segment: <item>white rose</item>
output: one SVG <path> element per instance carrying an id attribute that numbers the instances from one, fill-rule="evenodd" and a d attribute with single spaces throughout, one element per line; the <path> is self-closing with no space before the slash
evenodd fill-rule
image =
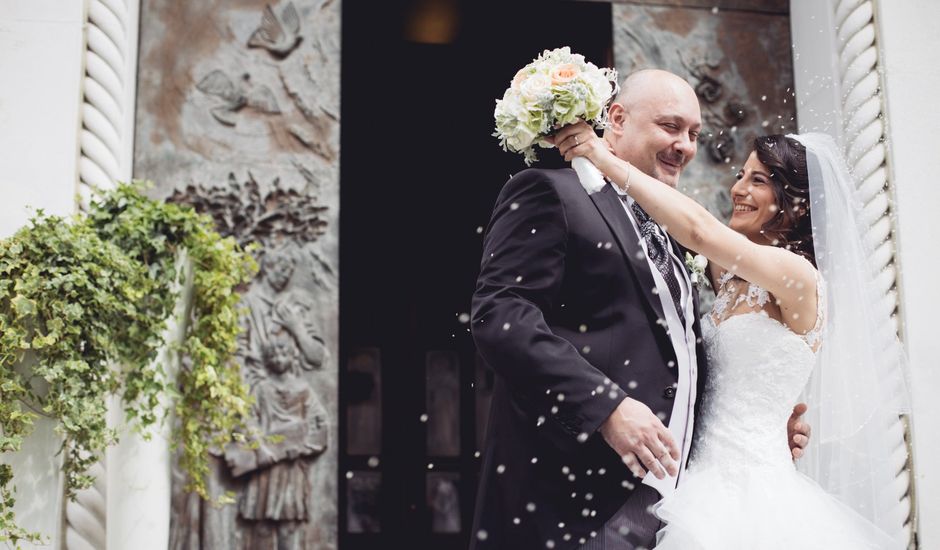
<path id="1" fill-rule="evenodd" d="M 542 73 L 536 73 L 525 79 L 520 85 L 519 91 L 524 98 L 528 100 L 534 100 L 544 96 L 550 93 L 551 81 L 548 76 Z"/>
<path id="2" fill-rule="evenodd" d="M 693 263 L 694 267 L 698 270 L 704 271 L 708 263 L 708 259 L 704 256 L 700 254 L 696 254 L 693 259 Z"/>
<path id="3" fill-rule="evenodd" d="M 584 81 L 590 89 L 592 96 L 594 96 L 598 102 L 603 103 L 610 97 L 612 90 L 610 82 L 607 77 L 598 71 L 594 72 L 588 72 L 584 73 Z"/>
<path id="4" fill-rule="evenodd" d="M 526 106 L 517 91 L 509 89 L 502 100 L 497 102 L 496 113 L 497 118 L 502 117 L 519 120 L 524 120 L 527 116 Z"/>
<path id="5" fill-rule="evenodd" d="M 525 125 L 519 125 L 514 130 L 507 138 L 507 144 L 514 150 L 519 151 L 532 145 L 538 135 L 531 131 Z"/>

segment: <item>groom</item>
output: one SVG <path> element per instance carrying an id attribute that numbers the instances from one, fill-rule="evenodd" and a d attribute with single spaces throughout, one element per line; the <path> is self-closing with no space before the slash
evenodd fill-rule
<path id="1" fill-rule="evenodd" d="M 481 269 L 472 305 L 472 331 L 479 353 L 497 374 L 471 540 L 471 549 L 627 549 L 653 547 L 659 522 L 647 509 L 680 482 L 692 443 L 693 427 L 708 368 L 700 334 L 698 297 L 683 263 L 684 251 L 629 198 L 611 184 L 589 196 L 571 169 L 522 171 L 504 184 L 486 233 Z M 702 119 L 696 94 L 685 80 L 667 71 L 645 70 L 630 74 L 612 106 L 604 137 L 615 154 L 668 185 L 676 186 L 682 171 L 694 156 Z M 797 457 L 806 438 L 790 430 L 791 447 Z"/>

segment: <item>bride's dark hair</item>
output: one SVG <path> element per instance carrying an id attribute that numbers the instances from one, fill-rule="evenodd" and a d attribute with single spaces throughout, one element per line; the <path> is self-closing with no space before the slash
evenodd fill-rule
<path id="1" fill-rule="evenodd" d="M 778 213 L 761 228 L 764 234 L 779 241 L 778 245 L 786 248 L 805 257 L 816 266 L 810 209 L 809 182 L 805 147 L 795 139 L 779 134 L 758 137 L 754 141 L 754 148 L 759 161 L 771 170 L 771 180 Z"/>

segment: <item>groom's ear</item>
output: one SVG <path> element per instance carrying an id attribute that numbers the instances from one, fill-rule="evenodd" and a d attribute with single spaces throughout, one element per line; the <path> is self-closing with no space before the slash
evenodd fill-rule
<path id="1" fill-rule="evenodd" d="M 608 130 L 612 132 L 613 134 L 618 135 L 622 134 L 623 130 L 623 126 L 627 116 L 626 110 L 623 105 L 617 102 L 613 102 L 608 111 Z"/>

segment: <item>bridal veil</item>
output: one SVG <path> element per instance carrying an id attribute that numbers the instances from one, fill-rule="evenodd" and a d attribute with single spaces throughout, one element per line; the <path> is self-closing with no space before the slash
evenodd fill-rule
<path id="1" fill-rule="evenodd" d="M 898 416 L 910 412 L 905 357 L 891 317 L 894 304 L 886 304 L 870 259 L 874 247 L 866 241 L 867 226 L 863 221 L 863 205 L 858 197 L 852 176 L 838 147 L 829 135 L 815 133 L 790 136 L 803 143 L 807 152 L 813 232 L 817 265 L 826 285 L 828 306 L 822 345 L 813 374 L 806 388 L 805 397 L 810 408 L 806 418 L 814 430 L 806 456 L 798 462 L 799 469 L 814 479 L 825 489 L 889 534 L 898 534 L 910 510 L 899 503 L 907 486 L 897 481 L 907 451 L 905 445 L 898 445 L 903 427 Z M 898 548 L 906 547 L 899 534 Z"/>

